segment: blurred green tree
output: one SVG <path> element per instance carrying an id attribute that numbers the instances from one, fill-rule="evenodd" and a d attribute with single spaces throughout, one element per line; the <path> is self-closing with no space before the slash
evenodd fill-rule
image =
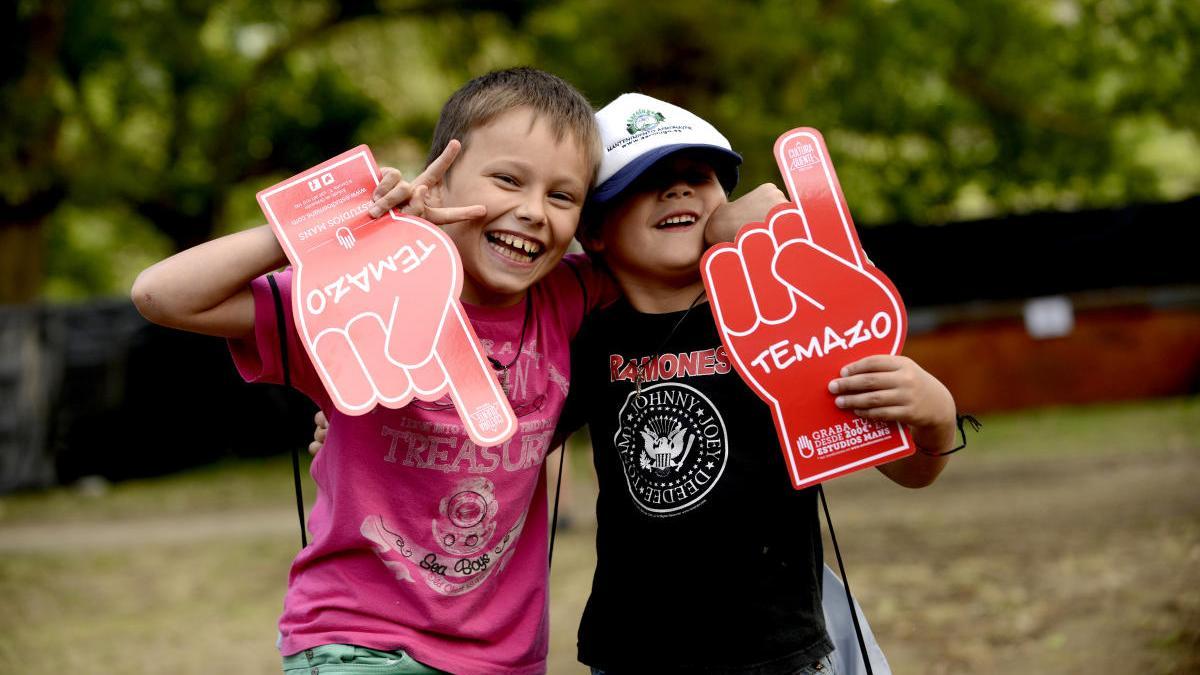
<path id="1" fill-rule="evenodd" d="M 324 1 L 129 2 L 117 3 L 59 0 L 34 0 L 8 4 L 0 38 L 5 52 L 0 80 L 0 106 L 6 117 L 0 141 L 0 303 L 29 301 L 38 297 L 45 268 L 55 277 L 72 279 L 76 293 L 113 291 L 112 263 L 129 241 L 160 255 L 205 241 L 226 221 L 230 195 L 244 187 L 255 188 L 319 162 L 361 140 L 362 131 L 378 121 L 382 106 L 349 78 L 327 47 L 343 33 L 364 30 L 368 22 L 403 18 L 430 23 L 483 13 L 515 21 L 531 5 L 515 2 L 494 13 L 482 2 Z M 470 56 L 478 42 L 465 39 L 455 46 L 461 56 Z"/>
<path id="2" fill-rule="evenodd" d="M 1200 59 L 1200 3 L 1178 0 L 830 0 L 693 1 L 688 3 L 646 3 L 635 0 L 569 0 L 534 14 L 527 30 L 539 59 L 604 101 L 624 91 L 640 90 L 684 105 L 715 121 L 747 156 L 743 186 L 778 179 L 769 151 L 778 133 L 800 125 L 821 128 L 829 144 L 850 204 L 864 224 L 903 220 L 929 222 L 1037 209 L 1065 209 L 1177 198 L 1200 191 Z"/>
<path id="3" fill-rule="evenodd" d="M 443 99 L 463 81 L 489 69 L 529 62 L 572 80 L 597 103 L 636 89 L 685 105 L 716 122 L 746 156 L 743 186 L 778 179 L 769 150 L 778 133 L 798 125 L 823 130 L 856 218 L 863 225 L 905 220 L 927 223 L 1038 209 L 1068 209 L 1180 198 L 1200 191 L 1200 3 L 1182 0 L 757 0 L 644 3 L 627 0 L 518 1 L 270 0 L 93 3 L 80 0 L 24 0 L 6 5 L 0 27 L 0 111 L 0 303 L 26 301 L 48 291 L 53 297 L 118 292 L 137 268 L 168 252 L 258 220 L 253 191 L 360 142 L 371 142 L 380 160 L 416 169 Z"/>

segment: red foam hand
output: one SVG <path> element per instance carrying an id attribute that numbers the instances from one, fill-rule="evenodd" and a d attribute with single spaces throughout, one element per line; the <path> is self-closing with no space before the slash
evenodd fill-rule
<path id="1" fill-rule="evenodd" d="M 734 243 L 715 246 L 703 256 L 702 272 L 723 343 L 737 371 L 763 401 L 770 405 L 793 485 L 797 489 L 911 454 L 913 445 L 901 424 L 867 421 L 837 407 L 827 387 L 845 365 L 870 355 L 900 353 L 906 332 L 906 313 L 899 295 L 889 279 L 867 262 L 823 141 L 816 129 L 799 128 L 779 137 L 774 151 L 793 202 L 773 208 L 766 222 L 744 225 Z"/>
<path id="2" fill-rule="evenodd" d="M 258 194 L 259 201 L 293 268 L 293 311 L 299 333 L 321 379 L 338 410 L 357 416 L 380 404 L 398 409 L 414 399 L 434 400 L 449 394 L 472 440 L 482 446 L 492 446 L 512 436 L 517 422 L 458 300 L 462 285 L 462 266 L 453 243 L 439 229 L 419 218 L 390 212 L 375 220 L 366 213 L 380 175 L 368 148 L 360 146 Z"/>

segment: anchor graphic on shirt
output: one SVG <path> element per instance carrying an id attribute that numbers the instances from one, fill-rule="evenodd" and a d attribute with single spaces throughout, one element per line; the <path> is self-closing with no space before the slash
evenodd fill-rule
<path id="1" fill-rule="evenodd" d="M 439 504 L 440 519 L 432 521 L 431 532 L 443 552 L 436 552 L 415 544 L 413 538 L 387 527 L 381 515 L 368 515 L 360 527 L 360 533 L 377 546 L 377 553 L 386 566 L 395 573 L 397 580 L 414 582 L 414 572 L 432 589 L 445 595 L 460 595 L 475 589 L 495 572 L 506 565 L 525 522 L 526 514 L 494 544 L 490 544 L 496 529 L 494 518 L 499 509 L 491 481 L 477 477 L 459 482 Z"/>

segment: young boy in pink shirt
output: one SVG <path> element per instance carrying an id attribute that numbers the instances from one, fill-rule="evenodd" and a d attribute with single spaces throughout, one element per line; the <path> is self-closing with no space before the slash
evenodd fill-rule
<path id="1" fill-rule="evenodd" d="M 540 71 L 521 68 L 488 74 L 465 85 L 445 104 L 435 134 L 429 171 L 415 182 L 426 217 L 439 223 L 457 246 L 464 268 L 462 302 L 518 416 L 519 430 L 508 442 L 483 448 L 470 441 L 451 403 L 416 401 L 400 409 L 378 407 L 364 416 L 344 416 L 334 408 L 301 343 L 290 313 L 291 269 L 271 274 L 287 261 L 268 226 L 223 237 L 178 254 L 143 271 L 132 289 L 133 300 L 148 319 L 169 326 L 227 338 L 237 367 L 246 381 L 279 383 L 286 380 L 271 277 L 280 291 L 290 383 L 315 401 L 330 421 L 326 446 L 310 468 L 319 489 L 308 523 L 313 540 L 293 560 L 279 629 L 285 673 L 544 673 L 548 639 L 546 489 L 542 467 L 570 381 L 568 343 L 605 288 L 582 255 L 564 260 L 598 162 L 599 149 L 593 111 L 584 97 L 564 80 Z"/>

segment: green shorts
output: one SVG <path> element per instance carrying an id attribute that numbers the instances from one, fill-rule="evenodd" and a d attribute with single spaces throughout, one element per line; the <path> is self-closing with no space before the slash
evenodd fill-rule
<path id="1" fill-rule="evenodd" d="M 383 651 L 343 644 L 328 644 L 283 657 L 283 672 L 288 675 L 440 675 L 444 672 L 418 662 L 402 651 Z"/>

